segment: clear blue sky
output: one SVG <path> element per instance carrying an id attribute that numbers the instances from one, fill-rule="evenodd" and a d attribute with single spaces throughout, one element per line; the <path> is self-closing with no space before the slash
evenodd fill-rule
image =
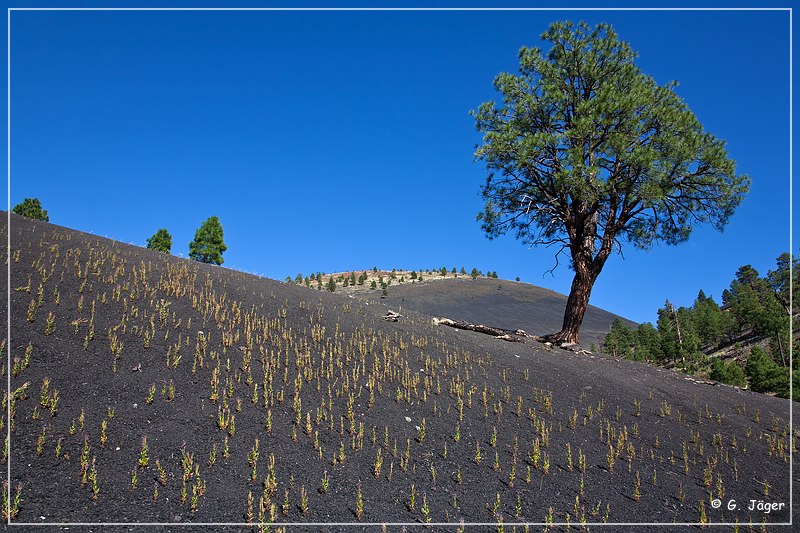
<path id="1" fill-rule="evenodd" d="M 517 49 L 541 44 L 539 37 L 552 21 L 563 19 L 608 22 L 640 53 L 639 66 L 661 83 L 678 79 L 679 92 L 709 131 L 726 140 L 739 172 L 752 176 L 752 190 L 723 233 L 700 227 L 687 244 L 612 257 L 595 285 L 591 303 L 637 321 L 652 320 L 667 297 L 677 305 L 690 305 L 701 288 L 718 300 L 739 266 L 750 263 L 764 275 L 779 254 L 789 250 L 789 12 L 748 11 L 324 12 L 97 12 L 13 11 L 11 19 L 11 207 L 26 197 L 39 197 L 54 223 L 140 245 L 161 226 L 173 234 L 173 253 L 186 256 L 195 230 L 209 215 L 221 218 L 228 247 L 224 266 L 282 279 L 288 275 L 370 268 L 476 267 L 567 293 L 573 275 L 564 262 L 551 277 L 552 250 L 527 248 L 509 236 L 492 242 L 485 238 L 474 216 L 483 207 L 478 192 L 486 173 L 472 155 L 480 139 L 469 111 L 496 96 L 491 80 L 501 71 L 517 71 Z"/>

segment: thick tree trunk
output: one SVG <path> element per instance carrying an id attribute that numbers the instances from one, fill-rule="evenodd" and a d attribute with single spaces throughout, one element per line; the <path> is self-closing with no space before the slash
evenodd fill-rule
<path id="1" fill-rule="evenodd" d="M 575 273 L 566 305 L 561 331 L 545 336 L 548 341 L 560 344 L 578 344 L 580 327 L 584 318 L 588 305 L 593 285 L 600 270 L 595 271 L 591 265 L 581 265 L 575 264 Z"/>

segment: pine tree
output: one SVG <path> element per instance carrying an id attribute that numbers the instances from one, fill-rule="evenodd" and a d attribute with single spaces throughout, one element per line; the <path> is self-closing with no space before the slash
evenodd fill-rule
<path id="1" fill-rule="evenodd" d="M 223 229 L 218 217 L 212 216 L 205 221 L 196 232 L 194 240 L 189 243 L 189 257 L 194 260 L 204 263 L 220 265 L 224 262 L 222 254 L 228 249 L 223 240 Z"/>
<path id="2" fill-rule="evenodd" d="M 609 331 L 603 341 L 603 348 L 606 353 L 615 357 L 632 358 L 633 354 L 633 349 L 635 341 L 633 332 L 621 319 L 617 318 L 612 323 Z"/>
<path id="3" fill-rule="evenodd" d="M 734 362 L 724 362 L 717 358 L 712 358 L 712 368 L 709 377 L 714 380 L 725 383 L 742 387 L 747 385 L 747 383 L 744 370 Z"/>
<path id="4" fill-rule="evenodd" d="M 763 350 L 757 346 L 752 348 L 750 356 L 745 367 L 745 371 L 749 379 L 752 390 L 759 392 L 774 392 L 783 397 L 787 397 L 789 390 L 789 369 L 780 366 Z"/>
<path id="5" fill-rule="evenodd" d="M 166 228 L 161 228 L 152 236 L 147 241 L 147 248 L 162 252 L 168 254 L 171 252 L 172 241 L 172 237 Z"/>
<path id="6" fill-rule="evenodd" d="M 47 210 L 43 210 L 40 200 L 37 198 L 25 198 L 23 201 L 15 206 L 12 211 L 16 214 L 29 218 L 42 221 L 49 222 L 49 218 Z"/>
<path id="7" fill-rule="evenodd" d="M 595 27 L 563 21 L 553 23 L 542 36 L 550 49 L 521 48 L 519 74 L 503 73 L 494 78 L 494 87 L 501 93 L 498 102 L 484 102 L 474 114 L 477 129 L 485 135 L 474 156 L 485 165 L 488 177 L 481 190 L 486 205 L 477 218 L 489 239 L 510 233 L 528 246 L 553 246 L 557 255 L 567 255 L 574 273 L 561 330 L 546 337 L 553 342 L 579 343 L 579 331 L 595 283 L 611 253 L 621 251 L 621 242 L 645 250 L 657 243 L 676 245 L 687 241 L 695 227 L 706 223 L 721 231 L 749 190 L 750 178 L 735 172 L 735 164 L 726 151 L 724 142 L 705 130 L 684 100 L 675 91 L 675 81 L 662 86 L 636 66 L 637 53 L 605 23 Z"/>
<path id="8" fill-rule="evenodd" d="M 659 333 L 652 324 L 648 322 L 639 325 L 636 331 L 636 360 L 654 362 L 663 359 L 661 348 Z"/>

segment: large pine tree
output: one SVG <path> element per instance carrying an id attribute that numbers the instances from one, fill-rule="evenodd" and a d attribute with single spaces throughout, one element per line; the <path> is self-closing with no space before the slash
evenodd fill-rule
<path id="1" fill-rule="evenodd" d="M 605 23 L 591 28 L 584 23 L 556 22 L 542 35 L 550 49 L 522 48 L 519 53 L 520 74 L 502 73 L 493 82 L 502 97 L 501 103 L 486 102 L 474 113 L 477 129 L 485 135 L 474 156 L 485 164 L 489 175 L 481 191 L 486 205 L 478 217 L 489 239 L 511 232 L 526 245 L 555 246 L 557 256 L 567 254 L 574 275 L 561 330 L 549 336 L 552 341 L 576 343 L 593 286 L 610 255 L 627 243 L 644 250 L 659 242 L 674 245 L 686 241 L 696 225 L 708 223 L 721 231 L 749 189 L 749 177 L 736 174 L 733 160 L 728 157 L 724 142 L 705 130 L 683 100 L 675 92 L 676 82 L 661 86 L 635 66 L 636 52 Z"/>

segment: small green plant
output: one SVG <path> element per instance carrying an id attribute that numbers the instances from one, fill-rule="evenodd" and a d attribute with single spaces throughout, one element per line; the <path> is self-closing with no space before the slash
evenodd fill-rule
<path id="1" fill-rule="evenodd" d="M 360 480 L 357 485 L 357 490 L 355 508 L 355 513 L 356 519 L 360 520 L 363 514 L 363 497 Z"/>
<path id="2" fill-rule="evenodd" d="M 566 443 L 567 466 L 567 470 L 571 472 L 573 471 L 573 460 L 571 447 L 570 443 Z"/>
<path id="3" fill-rule="evenodd" d="M 426 433 L 426 421 L 424 417 L 421 420 L 418 432 L 418 439 L 417 437 L 418 442 L 422 443 L 425 439 Z"/>
<path id="4" fill-rule="evenodd" d="M 383 462 L 382 449 L 378 448 L 376 453 L 376 457 L 373 466 L 373 473 L 376 478 L 380 477 L 381 470 Z"/>
<path id="5" fill-rule="evenodd" d="M 13 498 L 12 498 L 10 502 L 8 496 L 10 492 L 7 481 L 3 481 L 3 496 L 2 517 L 7 521 L 13 520 L 18 516 L 21 499 L 22 484 L 18 484 Z"/>
<path id="6" fill-rule="evenodd" d="M 325 470 L 321 481 L 320 492 L 324 494 L 328 491 L 329 487 L 329 478 L 327 472 L 327 470 Z"/>
<path id="7" fill-rule="evenodd" d="M 430 515 L 430 509 L 428 505 L 427 500 L 426 493 L 423 493 L 423 503 L 421 509 L 420 509 L 422 513 L 424 522 L 428 524 L 431 520 Z"/>
<path id="8" fill-rule="evenodd" d="M 90 452 L 90 446 L 88 440 L 88 436 L 84 434 L 84 442 L 82 450 L 80 462 L 81 470 L 81 485 L 83 486 L 87 483 L 88 479 L 89 456 Z"/>
<path id="9" fill-rule="evenodd" d="M 254 445 L 251 449 L 248 455 L 248 464 L 252 467 L 251 476 L 251 481 L 256 481 L 257 475 L 257 463 L 259 456 L 259 441 L 256 437 Z"/>
<path id="10" fill-rule="evenodd" d="M 108 422 L 105 418 L 101 421 L 101 425 L 100 442 L 101 448 L 104 448 L 106 443 L 108 439 L 107 434 L 107 428 Z"/>
<path id="11" fill-rule="evenodd" d="M 50 409 L 51 417 L 55 417 L 58 411 L 58 404 L 60 397 L 59 391 L 56 389 L 54 389 L 51 397 L 50 404 Z"/>
<path id="12" fill-rule="evenodd" d="M 43 450 L 46 440 L 46 426 L 42 426 L 42 431 L 37 440 L 37 444 L 36 449 L 37 456 L 42 456 Z"/>
<path id="13" fill-rule="evenodd" d="M 15 356 L 12 370 L 12 374 L 14 378 L 18 377 L 29 365 L 33 350 L 32 343 L 29 343 L 25 350 L 24 355 L 24 359 L 21 360 Z"/>
<path id="14" fill-rule="evenodd" d="M 213 443 L 211 449 L 209 453 L 208 466 L 209 468 L 213 467 L 216 461 L 217 455 L 217 450 L 216 443 Z"/>
<path id="15" fill-rule="evenodd" d="M 138 463 L 140 469 L 146 469 L 149 465 L 149 448 L 146 435 L 142 437 L 140 453 Z"/>
<path id="16" fill-rule="evenodd" d="M 153 382 L 150 387 L 148 393 L 148 394 L 145 400 L 147 405 L 151 405 L 154 401 L 154 399 L 156 391 L 156 386 Z"/>
<path id="17" fill-rule="evenodd" d="M 496 497 L 494 501 L 491 505 L 492 514 L 497 515 L 501 507 L 501 498 L 499 493 L 496 493 Z"/>
<path id="18" fill-rule="evenodd" d="M 52 312 L 49 312 L 46 321 L 46 325 L 44 334 L 47 336 L 51 335 L 55 330 L 55 318 Z"/>
<path id="19" fill-rule="evenodd" d="M 538 469 L 539 467 L 541 452 L 539 440 L 537 437 L 533 442 L 531 452 L 528 456 L 533 464 L 534 468 Z"/>
<path id="20" fill-rule="evenodd" d="M 194 460 L 193 453 L 188 452 L 184 443 L 181 449 L 181 465 L 183 472 L 183 481 L 189 481 L 193 477 L 196 469 L 199 471 L 199 465 L 195 466 Z"/>
<path id="21" fill-rule="evenodd" d="M 97 479 L 95 464 L 95 457 L 92 458 L 91 468 L 88 475 L 89 480 L 91 483 L 91 490 L 92 494 L 91 498 L 96 501 L 100 491 L 99 485 Z"/>
<path id="22" fill-rule="evenodd" d="M 576 409 L 573 409 L 573 411 L 569 418 L 569 426 L 571 429 L 575 429 L 577 425 L 577 423 L 578 413 Z"/>
<path id="23" fill-rule="evenodd" d="M 289 510 L 290 508 L 289 489 L 285 489 L 284 493 L 284 497 L 283 501 L 281 505 L 281 511 L 284 516 L 288 515 Z"/>
<path id="24" fill-rule="evenodd" d="M 160 462 L 160 460 L 156 459 L 155 464 L 157 471 L 157 479 L 158 483 L 162 486 L 167 486 L 168 476 L 166 471 L 163 467 Z"/>
<path id="25" fill-rule="evenodd" d="M 41 386 L 40 399 L 40 405 L 44 408 L 49 408 L 51 399 L 49 391 L 50 378 L 44 378 Z"/>
<path id="26" fill-rule="evenodd" d="M 306 490 L 304 486 L 301 486 L 300 493 L 300 502 L 298 506 L 301 512 L 301 513 L 305 514 L 309 508 L 309 504 L 308 495 Z"/>

